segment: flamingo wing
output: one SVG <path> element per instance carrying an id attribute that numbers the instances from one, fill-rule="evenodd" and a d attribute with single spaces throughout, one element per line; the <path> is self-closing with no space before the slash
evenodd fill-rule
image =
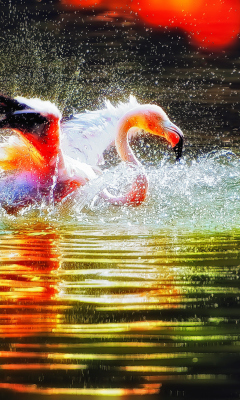
<path id="1" fill-rule="evenodd" d="M 120 118 L 128 111 L 136 107 L 138 103 L 135 97 L 131 96 L 128 103 L 119 103 L 116 107 L 111 104 L 110 101 L 105 101 L 105 108 L 101 110 L 91 111 L 86 111 L 85 113 L 77 114 L 67 121 L 63 122 L 61 126 L 62 132 L 61 146 L 63 153 L 81 162 L 86 163 L 92 166 L 96 166 L 103 163 L 103 153 L 110 145 L 114 143 L 117 132 L 117 125 Z"/>

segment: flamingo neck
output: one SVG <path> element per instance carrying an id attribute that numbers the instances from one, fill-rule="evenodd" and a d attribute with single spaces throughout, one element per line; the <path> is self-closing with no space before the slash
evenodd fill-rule
<path id="1" fill-rule="evenodd" d="M 168 118 L 164 111 L 158 106 L 154 105 L 143 105 L 129 112 L 119 121 L 117 133 L 115 142 L 118 153 L 123 161 L 129 162 L 139 166 L 140 163 L 135 156 L 129 144 L 128 137 L 129 130 L 132 128 L 136 128 L 141 129 L 154 135 L 162 136 L 166 138 L 166 133 L 163 124 Z"/>
<path id="2" fill-rule="evenodd" d="M 135 165 L 139 165 L 140 163 L 135 156 L 129 144 L 128 137 L 128 132 L 131 127 L 128 122 L 130 121 L 126 121 L 126 123 L 122 124 L 119 130 L 118 131 L 116 138 L 116 145 L 117 151 L 119 155 L 123 161 L 129 162 Z"/>
<path id="3" fill-rule="evenodd" d="M 137 128 L 144 129 L 149 131 L 149 124 L 147 123 L 149 114 L 148 109 L 146 114 L 146 108 L 140 107 L 138 109 L 128 113 L 119 121 L 115 142 L 117 150 L 119 155 L 123 161 L 128 162 L 134 165 L 140 166 L 141 164 L 135 156 L 129 144 L 128 138 L 129 132 L 131 128 Z M 124 205 L 139 206 L 145 199 L 147 195 L 148 189 L 148 180 L 146 175 L 143 169 L 137 176 L 134 181 L 130 190 L 125 195 L 119 196 L 113 196 L 106 190 L 100 195 L 109 202 L 114 205 Z"/>
<path id="4" fill-rule="evenodd" d="M 128 138 L 128 134 L 129 130 L 133 127 L 138 127 L 137 120 L 136 118 L 130 118 L 120 120 L 116 137 L 115 142 L 117 150 L 118 153 L 122 160 L 126 162 L 129 162 L 135 165 L 140 165 L 140 163 L 137 159 L 132 150 L 129 144 Z"/>

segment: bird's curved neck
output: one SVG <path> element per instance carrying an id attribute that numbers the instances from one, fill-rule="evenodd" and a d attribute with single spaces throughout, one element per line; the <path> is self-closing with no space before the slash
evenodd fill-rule
<path id="1" fill-rule="evenodd" d="M 122 160 L 126 162 L 129 162 L 135 165 L 140 165 L 140 163 L 135 156 L 129 144 L 128 137 L 128 133 L 131 127 L 139 127 L 139 120 L 137 115 L 133 115 L 131 116 L 123 119 L 119 121 L 119 123 L 116 137 L 115 142 L 117 150 L 118 153 Z"/>
<path id="2" fill-rule="evenodd" d="M 165 138 L 172 146 L 172 147 L 176 146 L 180 139 L 180 131 L 175 125 L 171 123 L 166 114 L 159 106 L 153 105 L 141 105 L 135 109 L 130 111 L 119 121 L 117 133 L 115 142 L 118 153 L 122 159 L 124 161 L 139 165 L 140 164 L 129 146 L 128 137 L 129 130 L 132 128 L 136 128 L 141 129 L 151 134 Z"/>

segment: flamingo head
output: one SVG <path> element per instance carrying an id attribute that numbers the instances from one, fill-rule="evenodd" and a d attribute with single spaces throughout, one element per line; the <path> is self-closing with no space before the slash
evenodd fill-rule
<path id="1" fill-rule="evenodd" d="M 61 117 L 61 113 L 56 106 L 48 101 L 43 101 L 39 99 L 27 99 L 20 97 L 14 99 L 0 94 L 0 114 L 4 115 L 4 118 L 0 122 L 0 128 L 6 128 L 15 130 L 22 138 L 23 140 L 32 151 L 37 151 L 44 162 L 50 164 L 52 163 L 59 151 L 59 144 L 60 126 L 59 122 Z"/>
<path id="2" fill-rule="evenodd" d="M 160 136 L 165 138 L 170 144 L 174 150 L 176 155 L 177 160 L 181 157 L 182 153 L 183 141 L 183 133 L 179 127 L 178 127 L 170 121 L 167 115 L 162 108 L 156 105 L 141 105 L 132 110 L 125 115 L 125 124 L 124 129 L 128 130 L 132 127 L 137 127 L 146 131 L 154 135 Z"/>
<path id="3" fill-rule="evenodd" d="M 182 154 L 183 140 L 183 133 L 179 127 L 172 123 L 169 119 L 167 115 L 162 108 L 156 105 L 149 105 L 144 114 L 144 129 L 154 135 L 162 136 L 168 141 L 174 150 L 176 155 L 176 158 L 178 161 Z"/>

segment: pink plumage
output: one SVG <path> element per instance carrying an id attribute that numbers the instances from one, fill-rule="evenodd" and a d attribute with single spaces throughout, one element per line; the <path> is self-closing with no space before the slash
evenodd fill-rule
<path id="1" fill-rule="evenodd" d="M 60 124 L 61 114 L 57 106 L 48 101 L 43 101 L 39 99 L 28 99 L 21 97 L 14 99 L 1 94 L 0 99 L 0 113 L 6 115 L 0 122 L 0 128 L 11 129 L 15 131 L 17 135 L 6 140 L 0 145 L 0 168 L 6 172 L 0 181 L 1 196 L 0 203 L 9 212 L 16 213 L 19 209 L 35 202 L 58 203 L 64 198 L 76 192 L 78 188 L 97 176 L 101 171 L 98 167 L 103 159 L 103 153 L 111 144 L 115 144 L 120 157 L 132 165 L 139 166 L 139 162 L 130 148 L 128 140 L 134 129 L 142 129 L 155 135 L 165 137 L 177 152 L 177 159 L 181 154 L 183 136 L 181 130 L 172 123 L 162 109 L 155 105 L 139 105 L 135 98 L 131 95 L 128 104 L 120 103 L 115 107 L 107 100 L 104 109 L 96 111 L 87 111 L 82 114 L 77 114 L 67 121 Z M 129 192 L 121 196 L 111 196 L 106 189 L 101 194 L 102 198 L 115 205 L 140 205 L 145 199 L 148 188 L 148 180 L 143 169 L 137 175 Z"/>

